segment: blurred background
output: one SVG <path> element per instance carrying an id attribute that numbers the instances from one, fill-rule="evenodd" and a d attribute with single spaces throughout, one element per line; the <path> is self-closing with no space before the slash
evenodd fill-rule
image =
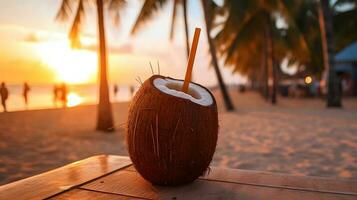
<path id="1" fill-rule="evenodd" d="M 0 0 L 0 89 L 1 99 L 0 128 L 0 184 L 4 184 L 55 168 L 92 155 L 101 154 L 127 155 L 125 144 L 125 128 L 129 102 L 144 81 L 154 73 L 179 79 L 184 78 L 194 28 L 201 26 L 202 30 L 193 71 L 193 81 L 208 87 L 216 98 L 219 110 L 220 132 L 216 153 L 212 162 L 213 166 L 327 177 L 357 179 L 357 1 L 353 0 L 143 0 Z"/>

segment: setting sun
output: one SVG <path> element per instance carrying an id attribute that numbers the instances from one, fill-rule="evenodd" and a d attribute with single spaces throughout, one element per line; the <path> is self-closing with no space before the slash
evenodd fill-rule
<path id="1" fill-rule="evenodd" d="M 43 63 L 54 71 L 56 75 L 56 82 L 64 82 L 73 84 L 77 84 L 86 83 L 95 80 L 97 69 L 97 57 L 96 53 L 88 50 L 83 50 L 71 49 L 67 40 L 61 40 L 57 41 L 45 42 L 38 43 L 35 47 L 40 58 Z"/>

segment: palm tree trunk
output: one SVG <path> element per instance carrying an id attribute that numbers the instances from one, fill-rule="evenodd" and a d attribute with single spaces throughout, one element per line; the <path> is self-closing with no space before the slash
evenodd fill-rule
<path id="1" fill-rule="evenodd" d="M 228 111 L 232 111 L 235 109 L 228 93 L 227 89 L 220 71 L 216 54 L 216 51 L 215 46 L 212 39 L 210 35 L 210 33 L 212 22 L 212 18 L 208 9 L 210 5 L 211 1 L 205 0 L 201 0 L 203 8 L 204 15 L 206 27 L 206 33 L 209 45 L 209 47 L 212 59 L 212 63 L 216 74 L 219 85 L 225 104 L 226 110 Z"/>
<path id="2" fill-rule="evenodd" d="M 109 98 L 109 92 L 107 76 L 107 62 L 106 47 L 105 32 L 104 25 L 103 4 L 103 0 L 97 0 L 98 27 L 99 37 L 99 50 L 98 54 L 99 66 L 99 100 L 97 118 L 97 130 L 104 131 L 110 131 L 114 130 L 113 124 L 113 120 L 111 106 Z"/>
<path id="3" fill-rule="evenodd" d="M 271 22 L 270 17 L 270 13 L 266 13 L 266 22 L 264 26 L 265 35 L 266 45 L 266 63 L 268 78 L 268 84 L 271 92 L 271 102 L 273 105 L 276 104 L 277 100 L 276 95 L 276 78 L 275 74 L 273 45 L 272 37 Z"/>
<path id="4" fill-rule="evenodd" d="M 188 60 L 190 50 L 189 37 L 188 23 L 187 14 L 187 0 L 183 0 L 183 7 L 184 23 L 185 29 L 186 45 L 186 54 Z"/>
<path id="5" fill-rule="evenodd" d="M 332 18 L 332 14 L 330 9 L 329 0 L 321 0 L 321 6 L 319 6 L 319 15 L 320 29 L 322 37 L 323 56 L 325 69 L 328 70 L 328 84 L 327 103 L 327 107 L 342 107 L 341 96 L 341 90 L 339 81 L 335 70 L 334 63 L 333 35 Z"/>
<path id="6" fill-rule="evenodd" d="M 272 81 L 273 79 L 272 88 L 272 96 L 271 103 L 274 105 L 278 104 L 277 103 L 277 89 L 278 79 L 277 74 L 278 76 L 277 71 L 277 67 L 278 63 L 275 62 L 275 59 L 273 59 L 272 74 Z"/>
<path id="7" fill-rule="evenodd" d="M 261 91 L 262 95 L 267 102 L 269 99 L 269 88 L 268 79 L 268 75 L 267 58 L 266 43 L 265 41 L 263 48 L 261 60 Z"/>

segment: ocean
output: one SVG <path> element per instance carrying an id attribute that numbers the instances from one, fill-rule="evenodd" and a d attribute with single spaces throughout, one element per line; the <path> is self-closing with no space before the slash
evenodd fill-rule
<path id="1" fill-rule="evenodd" d="M 30 110 L 39 109 L 43 109 L 60 107 L 62 106 L 61 102 L 54 103 L 53 85 L 30 85 L 30 88 L 28 106 L 25 105 L 24 99 L 22 95 L 23 85 L 21 84 L 9 84 L 7 85 L 9 92 L 9 97 L 7 101 L 7 105 L 8 111 Z M 68 85 L 68 93 L 67 97 L 68 101 L 67 106 L 70 107 L 81 105 L 97 104 L 98 100 L 98 86 L 93 84 L 94 85 Z M 129 101 L 132 96 L 129 87 L 131 86 L 122 85 L 124 86 L 118 86 L 119 90 L 115 96 L 113 90 L 114 86 L 110 84 L 110 98 L 111 102 L 122 102 Z M 1 106 L 0 113 L 2 110 Z"/>

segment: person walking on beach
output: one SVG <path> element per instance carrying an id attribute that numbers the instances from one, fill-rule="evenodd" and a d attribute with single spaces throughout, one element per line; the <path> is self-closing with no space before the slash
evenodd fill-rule
<path id="1" fill-rule="evenodd" d="M 7 112 L 6 102 L 7 98 L 8 100 L 9 92 L 4 82 L 2 82 L 0 88 L 1 103 L 3 108 L 3 111 L 6 112 Z"/>
<path id="2" fill-rule="evenodd" d="M 57 106 L 57 102 L 59 99 L 59 94 L 60 90 L 58 85 L 56 83 L 53 88 L 53 103 L 56 108 Z"/>
<path id="3" fill-rule="evenodd" d="M 117 94 L 119 91 L 118 85 L 116 84 L 114 84 L 113 93 L 114 91 L 114 100 L 116 100 Z"/>
<path id="4" fill-rule="evenodd" d="M 60 99 L 62 102 L 62 106 L 65 107 L 67 106 L 67 94 L 68 90 L 67 92 L 67 87 L 65 83 L 62 83 L 62 84 L 59 90 L 60 90 Z"/>
<path id="5" fill-rule="evenodd" d="M 30 87 L 26 81 L 23 86 L 23 95 L 26 108 L 27 108 L 28 104 L 28 94 L 30 90 Z"/>

